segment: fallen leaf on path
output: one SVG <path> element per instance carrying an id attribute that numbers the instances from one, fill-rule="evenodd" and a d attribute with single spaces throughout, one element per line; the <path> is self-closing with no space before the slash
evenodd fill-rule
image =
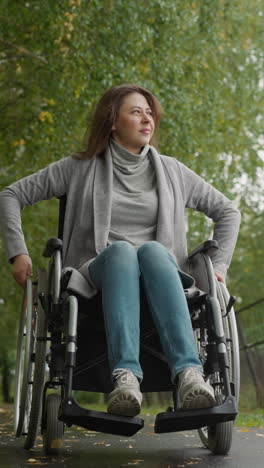
<path id="1" fill-rule="evenodd" d="M 63 439 L 59 438 L 57 439 L 53 439 L 51 442 L 51 448 L 57 449 L 62 448 L 63 444 Z"/>
<path id="2" fill-rule="evenodd" d="M 244 427 L 240 429 L 239 428 L 238 432 L 253 432 L 255 431 L 246 427 Z"/>
<path id="3" fill-rule="evenodd" d="M 101 445 L 105 446 L 106 445 L 106 441 L 100 441 L 98 442 L 94 442 L 93 445 Z"/>
<path id="4" fill-rule="evenodd" d="M 122 464 L 121 466 L 126 466 L 137 465 L 145 461 L 143 460 L 132 460 L 126 464 Z"/>
<path id="5" fill-rule="evenodd" d="M 185 444 L 185 447 L 200 448 L 204 446 L 200 444 Z"/>

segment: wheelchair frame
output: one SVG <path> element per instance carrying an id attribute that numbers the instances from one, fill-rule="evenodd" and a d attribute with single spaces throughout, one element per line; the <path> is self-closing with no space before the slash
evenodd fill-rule
<path id="1" fill-rule="evenodd" d="M 40 426 L 43 435 L 45 452 L 51 454 L 58 454 L 63 444 L 64 424 L 70 426 L 74 424 L 91 430 L 127 436 L 133 435 L 144 426 L 144 420 L 138 417 L 132 418 L 81 408 L 72 396 L 74 373 L 76 367 L 78 312 L 78 295 L 69 293 L 63 285 L 61 253 L 62 249 L 62 239 L 49 239 L 45 247 L 43 255 L 50 258 L 49 273 L 39 269 L 37 281 L 32 283 L 30 278 L 27 283 L 27 291 L 23 301 L 18 338 L 18 348 L 16 378 L 15 427 L 16 436 L 26 435 L 24 447 L 28 449 L 33 446 Z M 216 281 L 210 257 L 210 251 L 217 248 L 217 241 L 210 240 L 205 242 L 190 254 L 191 273 L 195 277 L 198 289 L 185 292 L 187 298 L 199 354 L 206 376 L 215 390 L 217 406 L 208 409 L 178 410 L 176 390 L 168 380 L 160 390 L 172 390 L 174 405 L 156 416 L 155 433 L 161 433 L 197 429 L 202 443 L 215 454 L 227 454 L 231 447 L 233 422 L 236 416 L 240 382 L 238 337 L 233 306 L 235 298 L 229 295 L 225 285 Z M 161 360 L 165 366 L 162 352 L 145 344 L 144 339 L 140 347 L 143 351 Z M 95 358 L 92 365 L 95 367 L 107 359 L 106 353 Z M 144 336 L 153 338 L 153 330 Z M 86 367 L 81 365 L 81 372 L 86 372 Z M 145 391 L 160 391 L 146 387 Z M 48 351 L 46 343 L 51 343 Z M 50 370 L 47 377 L 47 364 Z M 56 392 L 49 394 L 50 389 Z M 207 274 L 201 275 L 201 270 Z"/>

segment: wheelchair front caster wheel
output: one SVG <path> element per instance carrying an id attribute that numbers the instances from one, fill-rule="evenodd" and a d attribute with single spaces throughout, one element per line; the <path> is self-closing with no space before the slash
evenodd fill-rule
<path id="1" fill-rule="evenodd" d="M 47 455 L 57 455 L 60 453 L 63 446 L 64 428 L 64 423 L 58 420 L 58 414 L 61 401 L 61 398 L 59 394 L 54 393 L 47 396 L 46 405 L 44 416 L 43 439 L 44 450 Z"/>

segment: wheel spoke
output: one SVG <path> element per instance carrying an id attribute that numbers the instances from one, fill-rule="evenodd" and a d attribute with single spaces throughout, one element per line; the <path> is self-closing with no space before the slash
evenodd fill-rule
<path id="1" fill-rule="evenodd" d="M 222 314 L 224 333 L 226 341 L 227 357 L 229 368 L 228 372 L 229 376 L 229 382 L 234 383 L 235 391 L 235 396 L 238 402 L 239 394 L 240 377 L 239 360 L 239 350 L 235 316 L 232 308 L 228 315 L 225 313 L 229 298 L 229 295 L 225 286 L 217 282 L 217 296 Z M 215 454 L 227 454 L 231 446 L 232 439 L 233 421 L 226 421 L 228 422 L 221 423 L 204 428 L 198 429 L 199 436 L 204 446 L 208 448 Z M 222 404 L 227 396 L 224 393 L 224 386 L 219 372 L 210 375 L 210 382 L 215 389 L 215 395 L 218 404 Z"/>

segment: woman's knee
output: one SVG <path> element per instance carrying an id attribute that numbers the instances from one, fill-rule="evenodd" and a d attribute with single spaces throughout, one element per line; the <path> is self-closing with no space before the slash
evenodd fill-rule
<path id="1" fill-rule="evenodd" d="M 127 254 L 131 254 L 135 253 L 135 249 L 133 245 L 130 243 L 129 242 L 120 240 L 120 241 L 113 242 L 112 244 L 108 245 L 107 250 L 110 253 L 116 254 L 118 253 L 122 254 L 123 252 Z"/>
<path id="2" fill-rule="evenodd" d="M 93 279 L 97 285 L 101 283 L 103 278 L 107 277 L 117 278 L 120 274 L 127 275 L 135 275 L 139 276 L 139 269 L 137 256 L 135 248 L 127 242 L 123 241 L 117 241 L 104 249 L 94 260 L 89 266 L 89 270 Z"/>
<path id="3" fill-rule="evenodd" d="M 163 245 L 156 241 L 151 241 L 142 245 L 138 250 L 138 261 L 140 270 L 143 274 L 148 272 L 155 271 L 160 274 L 165 271 L 177 268 L 177 266 L 173 257 L 167 249 Z"/>
<path id="4" fill-rule="evenodd" d="M 157 257 L 165 256 L 169 255 L 167 250 L 163 245 L 156 241 L 149 241 L 140 246 L 138 250 L 138 256 L 139 262 L 145 261 L 146 260 L 150 260 L 157 259 Z"/>
<path id="5" fill-rule="evenodd" d="M 133 245 L 128 242 L 124 241 L 117 241 L 107 247 L 106 252 L 107 259 L 119 263 L 126 262 L 127 263 L 133 262 L 137 262 L 137 256 L 136 251 Z"/>

